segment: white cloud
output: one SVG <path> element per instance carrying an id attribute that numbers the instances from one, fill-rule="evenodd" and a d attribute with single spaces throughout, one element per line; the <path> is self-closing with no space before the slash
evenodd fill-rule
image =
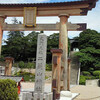
<path id="1" fill-rule="evenodd" d="M 59 20 L 59 17 L 37 17 L 37 23 L 54 23 L 59 22 L 60 18 Z"/>
<path id="2" fill-rule="evenodd" d="M 40 3 L 45 2 L 49 2 L 51 0 L 24 0 L 24 2 L 35 3 Z"/>
<path id="3" fill-rule="evenodd" d="M 18 0 L 0 0 L 0 3 L 18 3 L 20 1 Z M 19 0 L 21 1 L 23 0 Z"/>
<path id="4" fill-rule="evenodd" d="M 0 3 L 38 3 L 45 2 L 49 2 L 49 0 L 0 0 Z"/>

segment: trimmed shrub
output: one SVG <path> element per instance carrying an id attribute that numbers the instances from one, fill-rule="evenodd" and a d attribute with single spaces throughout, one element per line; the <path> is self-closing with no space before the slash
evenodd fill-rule
<path id="1" fill-rule="evenodd" d="M 52 71 L 52 64 L 46 64 L 46 70 L 48 71 Z"/>
<path id="2" fill-rule="evenodd" d="M 35 63 L 32 62 L 28 62 L 26 66 L 26 68 L 35 68 Z"/>
<path id="3" fill-rule="evenodd" d="M 80 83 L 79 81 L 80 85 L 85 85 L 86 81 L 87 80 L 96 79 L 96 77 L 94 76 L 87 76 L 81 75 L 80 78 Z"/>
<path id="4" fill-rule="evenodd" d="M 94 71 L 93 74 L 95 76 L 99 76 L 100 74 L 100 70 L 96 71 Z"/>
<path id="5" fill-rule="evenodd" d="M 89 70 L 90 72 L 94 71 L 94 68 L 90 67 Z"/>
<path id="6" fill-rule="evenodd" d="M 90 76 L 91 74 L 91 73 L 87 71 L 84 71 L 82 72 L 84 76 Z"/>
<path id="7" fill-rule="evenodd" d="M 79 84 L 81 85 L 85 85 L 86 80 L 85 76 L 81 75 L 80 78 Z"/>
<path id="8" fill-rule="evenodd" d="M 20 72 L 15 73 L 15 76 L 23 76 L 23 77 L 25 81 L 30 81 L 34 82 L 35 80 L 35 75 L 31 73 L 22 71 L 18 71 Z"/>
<path id="9" fill-rule="evenodd" d="M 18 97 L 18 91 L 16 82 L 12 80 L 7 79 L 3 80 L 5 79 L 0 79 L 0 100 L 19 100 Z"/>
<path id="10" fill-rule="evenodd" d="M 22 68 L 20 69 L 24 68 L 25 65 L 23 61 L 20 61 L 19 64 L 19 68 Z"/>

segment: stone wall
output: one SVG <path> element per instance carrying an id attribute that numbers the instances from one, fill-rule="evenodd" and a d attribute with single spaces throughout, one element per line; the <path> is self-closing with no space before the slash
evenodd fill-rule
<path id="1" fill-rule="evenodd" d="M 79 67 L 79 63 L 78 59 L 75 55 L 74 56 L 75 52 L 71 52 L 70 54 L 71 58 L 71 70 L 70 75 L 71 73 L 70 77 L 71 75 L 70 81 L 71 85 L 77 85 L 78 81 Z"/>
<path id="2" fill-rule="evenodd" d="M 99 79 L 94 79 L 96 80 L 86 80 L 86 86 L 91 85 L 89 86 L 94 86 L 99 87 Z"/>

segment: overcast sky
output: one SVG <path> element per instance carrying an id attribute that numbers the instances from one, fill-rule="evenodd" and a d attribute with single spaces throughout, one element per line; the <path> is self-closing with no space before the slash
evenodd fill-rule
<path id="1" fill-rule="evenodd" d="M 96 7 L 90 11 L 89 11 L 87 16 L 74 16 L 70 17 L 68 21 L 72 23 L 87 23 L 87 28 L 93 29 L 98 31 L 99 33 L 100 31 L 100 0 L 97 2 L 97 3 Z M 0 3 L 36 3 L 51 2 L 58 2 L 73 1 L 80 1 L 78 0 L 0 0 Z M 54 23 L 59 22 L 59 18 L 57 17 L 38 17 L 37 19 L 37 23 Z M 68 32 L 68 37 L 71 38 L 72 38 L 79 35 L 80 32 L 77 31 L 73 32 L 74 31 L 70 32 L 72 31 Z M 43 32 L 47 35 L 49 35 L 53 33 L 55 32 L 53 31 L 48 32 L 50 31 L 48 31 Z M 6 21 L 7 23 L 11 23 L 12 18 L 7 18 Z M 6 39 L 7 37 L 7 32 L 4 32 L 3 39 Z M 23 18 L 18 18 L 18 20 L 23 21 Z M 27 34 L 30 32 L 25 32 L 27 36 Z"/>

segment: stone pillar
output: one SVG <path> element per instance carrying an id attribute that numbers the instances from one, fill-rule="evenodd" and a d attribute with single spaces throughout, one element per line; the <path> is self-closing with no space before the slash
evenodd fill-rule
<path id="1" fill-rule="evenodd" d="M 38 96 L 40 99 L 39 95 L 40 97 L 40 93 L 44 93 L 44 89 L 45 79 L 45 71 L 46 61 L 46 57 L 47 43 L 47 36 L 44 34 L 39 34 L 38 37 L 37 46 L 37 50 L 36 65 L 35 80 L 35 87 L 34 92 L 37 93 L 38 93 Z"/>
<path id="2" fill-rule="evenodd" d="M 3 16 L 0 16 L 0 58 L 1 56 L 1 51 L 2 43 L 3 31 L 2 27 L 5 19 L 7 17 Z"/>
<path id="3" fill-rule="evenodd" d="M 61 59 L 62 61 L 61 66 L 64 67 L 63 76 L 63 82 L 64 90 L 67 90 L 67 67 L 68 63 L 67 65 L 68 50 L 68 32 L 65 30 L 67 30 L 67 26 L 66 26 L 69 16 L 65 14 L 61 14 L 60 16 L 59 14 L 60 22 L 60 28 L 59 41 L 59 48 L 63 50 L 62 58 Z"/>
<path id="4" fill-rule="evenodd" d="M 5 60 L 6 64 L 5 69 L 5 75 L 10 76 L 11 76 L 11 74 L 12 64 L 14 59 L 11 57 L 6 57 Z"/>

